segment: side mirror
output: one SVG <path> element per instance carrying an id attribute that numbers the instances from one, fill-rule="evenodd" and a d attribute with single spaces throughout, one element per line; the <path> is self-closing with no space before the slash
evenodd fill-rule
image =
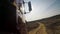
<path id="1" fill-rule="evenodd" d="M 28 3 L 29 12 L 30 11 L 32 11 L 31 2 L 30 0 Z"/>
<path id="2" fill-rule="evenodd" d="M 29 12 L 24 12 L 24 14 L 30 13 L 32 10 L 31 1 L 27 2 L 23 2 L 23 4 L 26 3 L 28 3 L 28 8 Z"/>

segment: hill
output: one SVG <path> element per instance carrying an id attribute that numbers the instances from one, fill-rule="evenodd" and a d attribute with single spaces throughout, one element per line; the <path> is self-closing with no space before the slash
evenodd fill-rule
<path id="1" fill-rule="evenodd" d="M 46 26 L 46 30 L 48 34 L 60 34 L 60 14 L 58 15 L 57 15 L 47 18 L 39 20 L 33 21 L 27 23 L 28 30 L 30 31 L 38 27 L 40 25 L 36 23 L 42 23 Z"/>

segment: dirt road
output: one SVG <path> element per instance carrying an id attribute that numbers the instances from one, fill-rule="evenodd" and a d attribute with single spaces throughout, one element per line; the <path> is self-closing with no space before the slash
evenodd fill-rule
<path id="1" fill-rule="evenodd" d="M 30 31 L 29 30 L 29 34 L 47 34 L 46 29 L 44 24 L 40 23 L 38 24 L 40 24 L 39 27 Z"/>

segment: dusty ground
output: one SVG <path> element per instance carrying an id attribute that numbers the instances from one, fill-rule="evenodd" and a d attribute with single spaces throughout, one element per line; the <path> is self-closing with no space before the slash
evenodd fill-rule
<path id="1" fill-rule="evenodd" d="M 40 24 L 38 28 L 37 26 L 37 28 L 30 31 L 29 30 L 29 34 L 47 34 L 46 29 L 44 24 L 40 23 L 38 24 Z"/>

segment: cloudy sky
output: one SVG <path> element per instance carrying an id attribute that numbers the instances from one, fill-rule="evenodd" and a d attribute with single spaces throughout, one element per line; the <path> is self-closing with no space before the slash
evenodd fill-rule
<path id="1" fill-rule="evenodd" d="M 32 11 L 30 13 L 26 14 L 25 14 L 27 22 L 28 21 L 32 21 L 45 18 L 49 17 L 60 14 L 60 0 L 25 0 L 26 2 L 31 1 L 32 5 Z M 28 12 L 28 9 L 26 9 L 24 10 Z M 26 6 L 27 8 L 27 5 Z"/>

